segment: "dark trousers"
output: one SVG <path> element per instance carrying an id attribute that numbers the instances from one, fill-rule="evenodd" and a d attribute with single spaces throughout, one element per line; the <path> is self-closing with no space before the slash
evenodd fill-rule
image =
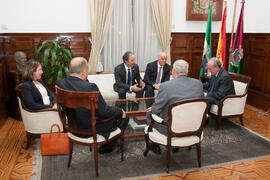
<path id="1" fill-rule="evenodd" d="M 126 99 L 126 93 L 128 93 L 126 89 L 123 89 L 122 88 L 118 89 L 119 100 L 120 99 Z M 138 92 L 133 92 L 136 93 L 136 98 L 142 98 L 143 97 L 144 89 Z"/>
<path id="2" fill-rule="evenodd" d="M 155 88 L 151 85 L 146 85 L 145 88 L 145 97 L 154 97 L 154 92 Z"/>

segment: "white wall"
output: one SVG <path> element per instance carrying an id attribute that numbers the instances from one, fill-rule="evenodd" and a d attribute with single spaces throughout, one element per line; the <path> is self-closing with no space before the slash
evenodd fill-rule
<path id="1" fill-rule="evenodd" d="M 42 33 L 65 32 L 90 32 L 90 24 L 89 9 L 88 0 L 0 0 L 0 33 L 8 32 L 11 33 Z"/>
<path id="2" fill-rule="evenodd" d="M 88 0 L 0 0 L 0 33 L 42 33 L 65 32 L 90 32 L 90 20 L 89 15 Z M 270 23 L 268 23 L 270 16 L 269 8 L 270 4 L 270 0 L 246 0 L 245 6 L 244 23 L 244 32 L 253 33 L 270 33 Z M 172 32 L 205 32 L 206 28 L 206 21 L 186 21 L 186 0 L 174 0 L 173 25 Z M 233 8 L 234 0 L 228 0 L 227 17 L 227 32 L 231 32 Z M 220 32 L 220 22 L 213 22 L 212 26 L 213 32 Z M 237 24 L 242 0 L 238 0 L 236 18 L 236 22 L 235 29 Z"/>
<path id="3" fill-rule="evenodd" d="M 270 4 L 270 0 L 246 0 L 244 11 L 244 32 L 251 33 L 270 33 L 270 24 L 268 22 L 270 18 L 270 9 L 269 11 Z M 186 21 L 186 0 L 174 0 L 173 24 L 172 32 L 206 32 L 206 27 L 207 21 Z M 234 0 L 227 0 L 227 21 L 226 30 L 228 33 L 232 31 L 232 22 L 233 18 Z M 242 0 L 237 0 L 237 7 L 235 23 L 235 32 L 241 8 L 241 4 Z M 221 21 L 212 21 L 212 32 L 219 32 L 220 30 Z"/>

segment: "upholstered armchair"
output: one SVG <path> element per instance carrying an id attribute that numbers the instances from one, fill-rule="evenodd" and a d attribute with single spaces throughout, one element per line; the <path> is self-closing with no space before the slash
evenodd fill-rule
<path id="1" fill-rule="evenodd" d="M 197 156 L 199 167 L 201 166 L 201 148 L 200 144 L 203 138 L 203 129 L 204 123 L 206 119 L 206 114 L 209 107 L 209 103 L 207 99 L 191 99 L 188 100 L 177 102 L 170 105 L 168 111 L 168 121 L 165 121 L 161 118 L 155 114 L 151 114 L 151 121 L 150 125 L 145 127 L 145 134 L 146 150 L 144 154 L 146 156 L 149 150 L 149 139 L 153 143 L 161 145 L 166 146 L 167 150 L 167 163 L 166 161 L 167 168 L 167 172 L 169 172 L 170 157 L 171 147 L 190 147 L 196 144 L 197 150 Z M 154 123 L 159 123 L 167 126 L 167 130 L 168 134 L 167 136 L 161 133 L 153 127 Z"/>
<path id="2" fill-rule="evenodd" d="M 20 117 L 23 122 L 27 137 L 27 143 L 26 148 L 27 150 L 31 142 L 31 138 L 38 137 L 40 137 L 40 134 L 49 133 L 51 129 L 51 125 L 55 123 L 59 125 L 60 126 L 60 130 L 63 131 L 63 127 L 60 118 L 56 109 L 51 109 L 33 110 L 29 110 L 24 104 L 24 97 L 22 92 L 18 87 L 16 88 L 18 103 L 19 107 Z M 54 128 L 53 132 L 58 130 L 56 130 Z"/>
<path id="3" fill-rule="evenodd" d="M 216 130 L 220 129 L 222 119 L 225 118 L 240 117 L 240 121 L 242 125 L 244 125 L 243 120 L 243 115 L 245 107 L 247 96 L 249 84 L 251 80 L 251 77 L 244 75 L 237 74 L 233 73 L 229 73 L 231 76 L 233 80 L 234 85 L 236 94 L 234 95 L 230 95 L 226 96 L 220 101 L 218 105 L 211 105 L 210 114 L 214 115 L 217 119 L 217 123 Z"/>
<path id="4" fill-rule="evenodd" d="M 108 143 L 115 139 L 120 137 L 121 156 L 121 160 L 123 160 L 123 136 L 124 132 L 119 127 L 111 133 L 107 141 L 102 135 L 96 133 L 96 126 L 95 111 L 98 107 L 98 98 L 99 92 L 76 92 L 62 89 L 56 86 L 56 101 L 58 108 L 58 112 L 61 119 L 64 125 L 64 129 L 67 131 L 70 141 L 70 152 L 68 164 L 68 167 L 70 167 L 72 157 L 73 145 L 74 143 L 82 145 L 89 146 L 91 151 L 94 146 L 94 151 L 95 173 L 96 177 L 98 177 L 98 153 L 97 149 L 98 145 L 100 145 Z M 83 108 L 88 109 L 91 113 L 91 119 L 88 120 L 91 121 L 92 131 L 88 132 L 78 130 L 78 126 L 75 118 L 74 109 Z M 110 120 L 115 117 L 110 117 L 101 121 L 106 122 Z"/>

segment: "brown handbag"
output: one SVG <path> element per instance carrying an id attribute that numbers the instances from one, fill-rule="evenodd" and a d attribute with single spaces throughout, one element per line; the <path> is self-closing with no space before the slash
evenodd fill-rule
<path id="1" fill-rule="evenodd" d="M 54 124 L 51 126 L 51 130 L 50 133 L 41 135 L 41 154 L 44 155 L 54 155 L 65 154 L 69 154 L 70 152 L 70 147 L 69 138 L 67 133 L 60 133 L 60 127 L 58 124 Z M 52 130 L 55 125 L 58 129 L 58 132 L 56 133 L 52 133 Z"/>

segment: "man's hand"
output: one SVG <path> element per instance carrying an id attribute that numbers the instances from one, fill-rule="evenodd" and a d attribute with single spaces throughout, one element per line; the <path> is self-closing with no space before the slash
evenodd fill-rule
<path id="1" fill-rule="evenodd" d="M 140 86 L 143 88 L 145 88 L 145 84 L 141 79 L 140 81 Z"/>
<path id="2" fill-rule="evenodd" d="M 156 90 L 159 90 L 160 84 L 160 83 L 156 84 L 153 85 Z"/>
<path id="3" fill-rule="evenodd" d="M 149 107 L 146 111 L 146 112 L 150 112 L 152 107 Z"/>
<path id="4" fill-rule="evenodd" d="M 57 109 L 57 104 L 55 103 L 52 108 L 55 109 Z"/>
<path id="5" fill-rule="evenodd" d="M 123 115 L 122 113 L 122 118 L 125 119 L 126 118 L 126 114 L 124 110 L 122 108 Z"/>
<path id="6" fill-rule="evenodd" d="M 139 84 L 134 84 L 136 85 L 131 86 L 131 90 L 135 92 L 141 91 L 143 89 L 136 86 Z"/>

